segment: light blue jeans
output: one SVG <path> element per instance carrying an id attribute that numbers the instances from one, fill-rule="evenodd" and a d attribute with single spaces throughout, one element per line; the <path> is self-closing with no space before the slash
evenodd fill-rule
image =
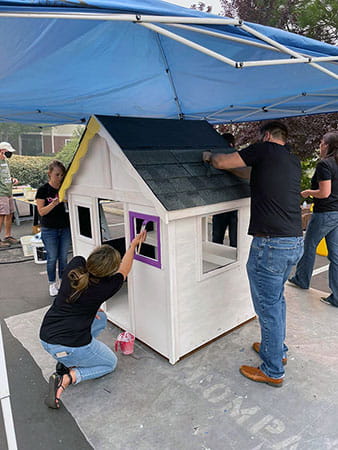
<path id="1" fill-rule="evenodd" d="M 71 242 L 71 235 L 69 227 L 61 228 L 52 228 L 42 227 L 41 232 L 41 238 L 44 244 L 47 254 L 47 271 L 48 279 L 50 283 L 55 282 L 56 278 L 56 266 L 58 261 L 58 269 L 59 279 L 61 279 L 65 268 L 67 264 L 67 257 Z"/>
<path id="2" fill-rule="evenodd" d="M 329 286 L 332 292 L 328 299 L 333 306 L 338 306 L 338 211 L 313 213 L 306 232 L 304 244 L 304 252 L 303 256 L 297 265 L 295 276 L 289 280 L 304 289 L 309 289 L 315 260 L 317 246 L 323 237 L 325 237 L 328 250 L 328 258 L 330 262 L 329 267 Z"/>
<path id="3" fill-rule="evenodd" d="M 303 252 L 303 237 L 283 237 L 275 238 L 253 237 L 247 265 L 247 270 L 254 307 L 260 323 L 261 331 L 261 337 L 260 356 L 263 362 L 260 368 L 267 376 L 274 378 L 280 378 L 284 376 L 284 371 L 282 360 L 285 356 L 288 349 L 285 344 L 286 326 L 286 310 L 284 294 L 284 285 L 291 271 L 292 266 L 296 264 Z"/>
<path id="4" fill-rule="evenodd" d="M 76 382 L 73 384 L 78 384 L 79 382 L 100 377 L 114 371 L 117 364 L 117 358 L 112 350 L 108 346 L 96 339 L 96 338 L 106 326 L 107 322 L 107 318 L 105 313 L 101 311 L 97 315 L 101 318 L 99 319 L 95 318 L 92 325 L 91 332 L 93 338 L 91 342 L 87 345 L 79 347 L 71 347 L 54 344 L 49 344 L 41 340 L 41 343 L 44 349 L 56 360 L 62 363 L 67 367 L 74 367 L 76 375 Z M 68 355 L 60 357 L 56 355 L 64 351 Z"/>

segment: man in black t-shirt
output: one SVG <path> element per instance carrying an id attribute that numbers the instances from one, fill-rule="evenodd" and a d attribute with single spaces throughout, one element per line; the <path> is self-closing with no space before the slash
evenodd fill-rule
<path id="1" fill-rule="evenodd" d="M 301 168 L 298 158 L 292 154 L 286 143 L 287 137 L 287 128 L 280 121 L 273 121 L 265 124 L 260 131 L 261 142 L 252 145 L 240 151 L 229 154 L 213 154 L 209 152 L 203 152 L 203 160 L 212 164 L 214 168 L 229 170 L 233 169 L 251 167 L 250 185 L 251 189 L 251 209 L 249 229 L 248 233 L 253 236 L 247 267 L 252 299 L 261 326 L 261 342 L 255 342 L 252 347 L 260 356 L 264 363 L 258 368 L 247 366 L 240 366 L 240 372 L 249 379 L 276 387 L 282 386 L 284 377 L 284 366 L 287 362 L 287 348 L 285 344 L 286 310 L 284 294 L 284 284 L 292 269 L 303 253 L 303 243 L 299 200 Z"/>

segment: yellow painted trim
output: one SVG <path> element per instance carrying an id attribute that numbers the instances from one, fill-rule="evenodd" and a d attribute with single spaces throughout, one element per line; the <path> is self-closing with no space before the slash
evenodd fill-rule
<path id="1" fill-rule="evenodd" d="M 100 130 L 100 125 L 98 121 L 92 116 L 89 121 L 79 146 L 75 154 L 70 166 L 59 190 L 59 200 L 64 201 L 66 191 L 70 186 L 72 182 L 73 177 L 77 172 L 80 166 L 81 159 L 86 155 L 90 141 Z"/>

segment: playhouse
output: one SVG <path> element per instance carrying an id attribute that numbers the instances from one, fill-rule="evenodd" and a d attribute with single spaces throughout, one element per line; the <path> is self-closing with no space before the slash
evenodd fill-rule
<path id="1" fill-rule="evenodd" d="M 111 244 L 123 254 L 133 236 L 143 228 L 147 229 L 147 240 L 137 250 L 132 271 L 122 290 L 104 304 L 109 320 L 121 328 L 132 332 L 140 340 L 167 358 L 173 364 L 184 355 L 254 317 L 245 267 L 250 239 L 247 235 L 249 217 L 250 189 L 247 182 L 230 173 L 212 168 L 202 162 L 202 152 L 206 150 L 217 152 L 231 151 L 222 137 L 205 121 L 194 121 L 92 116 L 86 129 L 60 191 L 61 198 L 66 197 L 69 205 L 74 255 L 88 256 L 95 247 L 103 243 Z M 238 247 L 230 247 L 227 236 L 222 244 L 212 242 L 211 226 L 214 214 L 237 210 Z"/>

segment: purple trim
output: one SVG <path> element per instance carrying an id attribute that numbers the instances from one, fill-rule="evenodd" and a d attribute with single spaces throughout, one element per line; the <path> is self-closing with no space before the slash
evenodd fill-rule
<path id="1" fill-rule="evenodd" d="M 160 232 L 160 218 L 157 216 L 153 216 L 145 214 L 129 211 L 130 235 L 131 242 L 135 236 L 134 219 L 143 219 L 143 225 L 149 222 L 153 222 L 156 224 L 157 240 L 157 250 L 158 256 L 156 260 L 146 256 L 135 253 L 134 258 L 135 259 L 143 262 L 158 268 L 161 268 L 161 255 Z"/>

